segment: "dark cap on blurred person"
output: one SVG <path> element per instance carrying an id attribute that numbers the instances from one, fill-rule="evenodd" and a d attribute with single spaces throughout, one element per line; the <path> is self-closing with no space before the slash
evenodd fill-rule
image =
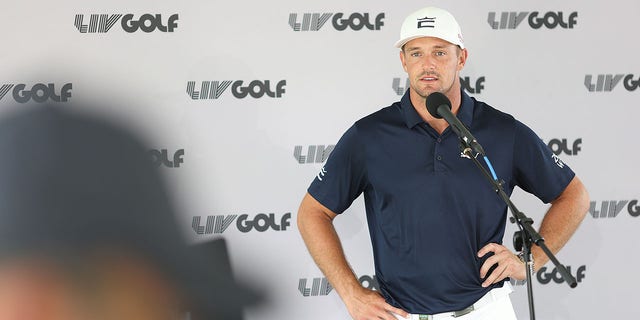
<path id="1" fill-rule="evenodd" d="M 16 257 L 31 256 L 77 259 L 101 252 L 121 252 L 147 260 L 172 282 L 186 298 L 190 308 L 194 308 L 214 319 L 223 319 L 243 306 L 257 302 L 258 298 L 253 291 L 237 284 L 221 262 L 190 250 L 176 223 L 176 213 L 162 178 L 150 160 L 143 142 L 126 129 L 97 117 L 67 111 L 60 106 L 39 105 L 6 115 L 0 119 L 0 262 Z"/>

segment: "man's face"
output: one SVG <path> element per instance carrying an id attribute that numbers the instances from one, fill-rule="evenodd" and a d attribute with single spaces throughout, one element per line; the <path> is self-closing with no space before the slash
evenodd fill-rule
<path id="1" fill-rule="evenodd" d="M 454 90 L 459 90 L 459 71 L 463 68 L 466 61 L 467 53 L 466 49 L 461 49 L 457 46 L 451 43 L 441 39 L 432 37 L 422 37 L 410 41 L 405 44 L 403 51 L 400 52 L 400 56 L 403 67 L 409 76 L 411 89 L 420 96 L 425 99 L 430 93 L 437 92 L 441 92 L 448 96 Z"/>

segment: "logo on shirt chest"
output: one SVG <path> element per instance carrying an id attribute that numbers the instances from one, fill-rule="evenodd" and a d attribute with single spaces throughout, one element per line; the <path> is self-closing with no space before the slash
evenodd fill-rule
<path id="1" fill-rule="evenodd" d="M 464 150 L 461 150 L 460 155 L 461 158 L 471 159 L 471 154 L 474 158 L 478 159 L 477 158 L 479 154 L 480 153 L 477 153 L 473 154 L 473 151 L 469 148 L 468 148 Z"/>

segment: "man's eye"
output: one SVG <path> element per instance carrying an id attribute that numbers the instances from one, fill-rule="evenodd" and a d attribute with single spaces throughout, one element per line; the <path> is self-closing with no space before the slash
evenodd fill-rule
<path id="1" fill-rule="evenodd" d="M 418 52 L 414 52 L 412 53 L 411 54 L 412 57 L 418 57 L 422 55 Z"/>
<path id="2" fill-rule="evenodd" d="M 434 55 L 439 56 L 444 56 L 446 53 L 443 51 L 438 51 L 434 53 L 436 54 Z"/>

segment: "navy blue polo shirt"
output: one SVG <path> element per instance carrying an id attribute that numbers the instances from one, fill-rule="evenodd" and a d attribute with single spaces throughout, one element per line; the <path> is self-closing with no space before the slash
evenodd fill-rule
<path id="1" fill-rule="evenodd" d="M 485 258 L 477 258 L 478 250 L 490 242 L 501 243 L 505 229 L 507 208 L 472 161 L 460 156 L 458 137 L 448 128 L 440 135 L 419 116 L 412 105 L 407 92 L 401 100 L 357 121 L 340 139 L 320 174 L 313 181 L 308 190 L 311 196 L 337 214 L 344 212 L 360 194 L 364 193 L 367 220 L 373 249 L 376 274 L 381 293 L 390 304 L 412 313 L 431 314 L 465 309 L 492 288 L 482 288 L 479 271 Z M 470 130 L 483 146 L 499 178 L 505 181 L 505 190 L 509 195 L 516 185 L 547 203 L 556 198 L 566 187 L 574 175 L 573 171 L 555 156 L 533 131 L 512 117 L 470 97 L 462 91 L 462 102 L 457 116 Z"/>

